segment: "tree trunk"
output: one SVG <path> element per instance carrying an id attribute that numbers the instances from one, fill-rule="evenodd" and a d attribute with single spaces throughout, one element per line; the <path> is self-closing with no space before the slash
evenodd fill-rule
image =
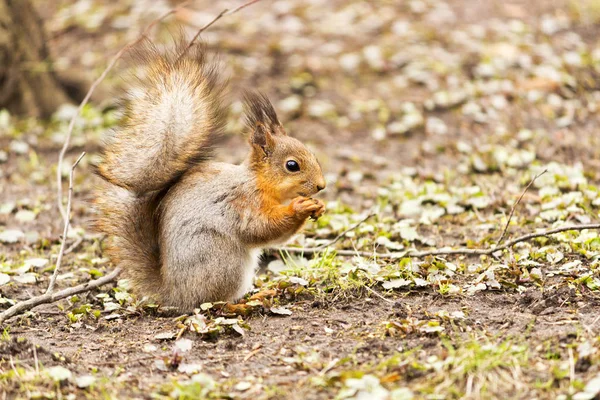
<path id="1" fill-rule="evenodd" d="M 36 117 L 48 117 L 56 110 L 58 106 L 69 101 L 69 97 L 53 70 L 46 42 L 42 22 L 29 0 L 0 0 L 0 108 L 7 108 L 11 113 Z"/>

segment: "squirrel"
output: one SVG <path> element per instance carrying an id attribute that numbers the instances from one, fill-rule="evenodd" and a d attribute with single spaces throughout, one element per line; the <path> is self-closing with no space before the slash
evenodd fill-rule
<path id="1" fill-rule="evenodd" d="M 122 267 L 139 293 L 167 306 L 190 310 L 206 302 L 239 300 L 252 288 L 255 271 L 263 248 L 284 243 L 300 230 L 308 218 L 318 219 L 325 211 L 324 202 L 311 197 L 325 188 L 326 184 L 318 159 L 300 141 L 287 135 L 271 103 L 263 93 L 246 92 L 244 96 L 245 120 L 250 148 L 247 158 L 239 165 L 218 162 L 213 159 L 214 146 L 222 133 L 226 121 L 223 95 L 226 85 L 219 75 L 220 64 L 209 57 L 204 45 L 196 44 L 182 51 L 180 45 L 175 52 L 164 54 L 148 43 L 138 54 L 144 74 L 136 74 L 123 98 L 123 115 L 104 145 L 95 171 L 102 178 L 93 200 L 97 213 L 95 228 L 110 237 L 106 251 L 112 263 Z"/>

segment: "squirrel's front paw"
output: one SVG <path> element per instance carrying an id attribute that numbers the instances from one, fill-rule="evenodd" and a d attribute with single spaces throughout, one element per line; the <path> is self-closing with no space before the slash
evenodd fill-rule
<path id="1" fill-rule="evenodd" d="M 317 199 L 302 197 L 298 197 L 292 201 L 291 205 L 296 215 L 300 216 L 303 219 L 310 217 L 315 220 L 319 218 L 324 213 L 325 209 L 325 204 L 321 201 Z"/>
<path id="2" fill-rule="evenodd" d="M 317 199 L 313 199 L 316 203 L 318 206 L 317 210 L 311 214 L 310 218 L 315 221 L 324 214 L 326 206 L 325 205 L 321 200 Z"/>

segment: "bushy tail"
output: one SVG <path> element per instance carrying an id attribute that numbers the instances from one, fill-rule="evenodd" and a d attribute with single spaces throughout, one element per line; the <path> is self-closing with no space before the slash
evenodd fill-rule
<path id="1" fill-rule="evenodd" d="M 94 201 L 98 214 L 95 224 L 96 228 L 109 236 L 108 254 L 113 262 L 123 267 L 135 285 L 143 294 L 157 294 L 160 298 L 161 274 L 159 240 L 159 209 L 161 200 L 178 178 L 192 166 L 200 164 L 212 156 L 212 145 L 219 137 L 225 121 L 222 97 L 224 86 L 217 74 L 217 65 L 208 61 L 203 45 L 194 45 L 181 56 L 182 44 L 171 54 L 162 55 L 149 43 L 135 57 L 141 61 L 141 73 L 134 76 L 124 99 L 124 112 L 122 120 L 112 132 L 104 147 L 97 171 L 104 181 L 98 189 Z"/>
<path id="2" fill-rule="evenodd" d="M 98 189 L 98 193 L 94 200 L 94 206 L 99 215 L 95 222 L 95 229 L 109 236 L 105 250 L 112 262 L 124 269 L 127 275 L 132 281 L 134 285 L 141 293 L 160 296 L 162 280 L 162 274 L 160 264 L 160 252 L 158 238 L 158 206 L 165 192 L 154 192 L 142 195 L 137 195 L 126 189 L 104 181 Z"/>
<path id="3" fill-rule="evenodd" d="M 147 44 L 137 54 L 137 59 L 141 61 L 142 73 L 133 76 L 133 81 L 124 98 L 124 113 L 118 127 L 107 140 L 98 172 L 103 178 L 112 183 L 138 193 L 160 190 L 175 180 L 191 166 L 212 156 L 212 145 L 219 135 L 225 122 L 222 98 L 224 83 L 219 80 L 217 64 L 208 61 L 204 45 L 194 45 L 181 56 L 184 46 L 180 44 L 174 53 L 161 55 L 152 44 Z"/>

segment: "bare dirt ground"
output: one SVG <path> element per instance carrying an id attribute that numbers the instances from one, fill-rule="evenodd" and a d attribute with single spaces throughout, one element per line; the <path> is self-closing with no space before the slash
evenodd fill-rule
<path id="1" fill-rule="evenodd" d="M 373 257 L 340 257 L 327 253 L 308 258 L 268 250 L 255 292 L 271 290 L 275 296 L 255 303 L 248 315 L 234 315 L 216 305 L 191 317 L 140 302 L 124 282 L 50 305 L 45 305 L 7 322 L 0 346 L 0 390 L 5 398 L 206 398 L 293 399 L 597 398 L 599 392 L 600 240 L 596 231 L 568 232 L 523 243 L 493 256 L 386 260 L 376 256 L 377 251 L 454 247 L 487 248 L 498 241 L 512 204 L 535 174 L 548 170 L 525 195 L 510 224 L 509 237 L 565 224 L 598 222 L 600 210 L 600 136 L 598 128 L 600 49 L 597 39 L 600 11 L 595 1 L 552 2 L 454 1 L 263 1 L 219 22 L 202 38 L 218 52 L 231 79 L 232 103 L 228 139 L 218 157 L 236 163 L 245 155 L 238 100 L 241 87 L 255 87 L 269 94 L 291 134 L 310 144 L 328 173 L 327 214 L 296 241 L 310 247 L 331 239 L 374 209 L 378 213 L 335 244 L 334 248 L 373 252 Z M 10 279 L 0 286 L 2 308 L 45 291 L 58 251 L 62 222 L 56 206 L 55 165 L 72 108 L 65 107 L 49 122 L 31 121 L 0 115 L 0 202 L 0 272 Z M 59 68 L 95 78 L 111 55 L 147 23 L 171 5 L 160 2 L 94 2 L 39 2 Z M 110 109 L 121 82 L 116 73 L 108 79 L 77 127 L 67 165 L 84 150 L 89 153 L 77 169 L 72 233 L 67 244 L 78 243 L 66 257 L 58 283 L 59 288 L 75 285 L 114 269 L 102 254 L 102 239 L 89 229 L 89 200 L 95 181 L 91 168 L 102 137 L 115 121 Z M 156 43 L 166 43 L 182 23 L 187 34 L 236 2 L 198 2 L 189 11 L 169 20 L 153 33 Z M 290 270 L 281 271 L 281 258 Z"/>

